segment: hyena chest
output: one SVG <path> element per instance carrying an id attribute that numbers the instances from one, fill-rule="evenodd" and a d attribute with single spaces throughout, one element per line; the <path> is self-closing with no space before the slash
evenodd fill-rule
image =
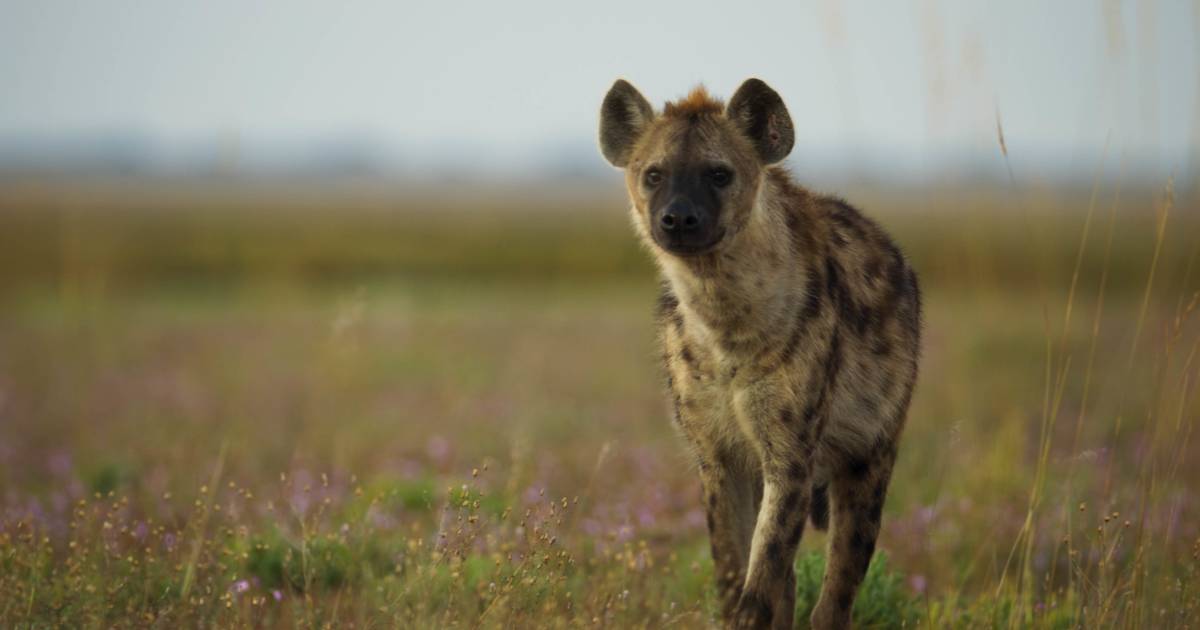
<path id="1" fill-rule="evenodd" d="M 671 329 L 664 337 L 672 390 L 678 412 L 676 416 L 679 427 L 689 440 L 718 447 L 731 452 L 751 454 L 753 439 L 748 433 L 746 419 L 753 412 L 745 406 L 746 394 L 755 388 L 762 375 L 756 373 L 755 366 L 743 357 L 727 352 L 723 345 L 724 337 L 709 331 Z"/>
<path id="2" fill-rule="evenodd" d="M 779 281 L 761 274 L 723 272 L 719 281 L 705 281 L 686 288 L 681 310 L 685 316 L 685 335 L 697 346 L 707 352 L 715 376 L 734 381 L 738 376 L 745 377 L 754 360 L 780 341 L 793 314 L 794 305 L 789 302 L 789 294 L 774 287 Z"/>
<path id="3" fill-rule="evenodd" d="M 679 412 L 675 415 L 677 427 L 689 443 L 702 446 L 704 450 L 727 453 L 755 468 L 760 467 L 762 463 L 754 432 L 753 423 L 771 420 L 755 416 L 755 409 L 746 403 L 760 393 L 757 386 L 761 376 L 752 374 L 752 370 L 731 360 L 716 357 L 701 350 L 690 349 L 683 353 L 690 356 L 694 366 L 683 360 L 671 361 L 671 382 Z M 829 463 L 832 451 L 824 445 L 818 443 L 812 455 L 811 466 L 814 482 L 821 483 L 828 479 Z M 845 432 L 834 430 L 838 435 Z"/>
<path id="4" fill-rule="evenodd" d="M 672 383 L 679 411 L 676 415 L 677 426 L 690 442 L 707 445 L 721 451 L 746 455 L 752 452 L 751 444 L 738 421 L 736 374 L 738 370 L 737 366 L 728 364 L 699 349 L 686 346 L 682 351 L 681 360 L 672 362 Z M 694 364 L 690 366 L 683 356 L 691 358 Z"/>
<path id="5" fill-rule="evenodd" d="M 819 391 L 825 384 L 811 382 L 820 378 L 814 362 L 828 358 L 830 330 L 836 326 L 827 313 L 812 318 L 793 351 L 786 350 L 795 334 L 796 309 L 774 309 L 775 303 L 768 297 L 743 310 L 736 301 L 724 308 L 718 299 L 680 304 L 681 315 L 668 325 L 663 336 L 680 430 L 693 442 L 715 446 L 757 460 L 756 432 L 790 429 L 773 425 L 779 414 L 762 413 L 764 397 L 780 405 L 802 408 L 805 394 Z M 840 413 L 846 406 L 832 400 L 820 424 L 824 430 L 814 446 L 812 468 L 815 478 L 824 478 L 830 454 L 870 441 L 872 431 L 853 413 Z M 849 384 L 866 387 L 860 366 L 856 365 L 845 375 Z M 831 386 L 831 398 L 854 397 L 848 389 Z M 791 358 L 781 363 L 778 355 L 786 352 Z M 720 325 L 733 318 L 734 325 Z"/>

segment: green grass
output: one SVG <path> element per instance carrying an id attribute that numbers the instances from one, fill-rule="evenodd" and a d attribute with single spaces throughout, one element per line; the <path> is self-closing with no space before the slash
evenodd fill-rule
<path id="1" fill-rule="evenodd" d="M 713 623 L 716 607 L 696 476 L 668 422 L 650 327 L 656 280 L 626 223 L 621 200 L 449 202 L 188 194 L 63 188 L 0 190 L 0 627 L 190 626 L 549 627 L 702 627 Z M 1196 206 L 1126 191 L 1113 215 L 1106 187 L 1089 222 L 1087 195 L 1046 194 L 1026 199 L 939 192 L 918 199 L 849 194 L 895 233 L 923 276 L 927 332 L 923 368 L 885 511 L 880 549 L 853 613 L 858 627 L 1194 627 L 1200 623 L 1200 460 L 1194 440 L 1200 378 Z M 824 534 L 811 532 L 797 561 L 797 620 L 804 622 L 820 588 Z"/>

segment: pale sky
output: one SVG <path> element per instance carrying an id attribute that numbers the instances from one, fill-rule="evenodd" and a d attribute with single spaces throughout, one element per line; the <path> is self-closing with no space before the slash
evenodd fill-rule
<path id="1" fill-rule="evenodd" d="M 1110 156 L 1120 156 L 1166 175 L 1195 169 L 1200 121 L 1200 0 L 844 1 L 768 3 L 632 2 L 332 2 L 219 0 L 183 1 L 0 0 L 0 138 L 68 140 L 97 133 L 136 132 L 171 150 L 234 136 L 247 147 L 291 147 L 342 137 L 364 139 L 411 163 L 428 158 L 479 166 L 535 164 L 548 153 L 593 147 L 599 102 L 615 77 L 629 78 L 657 105 L 701 81 L 725 97 L 747 76 L 762 77 L 783 95 L 797 127 L 797 154 L 810 162 L 868 161 L 927 171 L 956 160 L 996 154 L 996 112 L 1000 112 L 1013 162 L 1091 169 L 1111 134 Z"/>

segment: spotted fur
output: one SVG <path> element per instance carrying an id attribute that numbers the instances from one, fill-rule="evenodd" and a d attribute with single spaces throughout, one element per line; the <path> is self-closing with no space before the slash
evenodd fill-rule
<path id="1" fill-rule="evenodd" d="M 656 114 L 632 85 L 620 80 L 609 93 L 601 114 L 601 149 L 625 170 L 634 228 L 650 250 L 664 278 L 657 318 L 676 425 L 698 462 L 724 621 L 736 628 L 792 628 L 794 604 L 793 559 L 807 521 L 832 528 L 823 590 L 811 620 L 816 628 L 848 628 L 854 598 L 874 551 L 889 480 L 917 372 L 921 324 L 920 297 L 915 272 L 881 227 L 842 200 L 809 192 L 776 165 L 792 146 L 792 122 L 777 93 L 753 78 L 744 84 L 726 106 L 700 89 Z M 712 245 L 682 253 L 655 222 L 676 203 L 697 205 Z M 706 180 L 713 169 L 727 169 L 732 177 Z"/>

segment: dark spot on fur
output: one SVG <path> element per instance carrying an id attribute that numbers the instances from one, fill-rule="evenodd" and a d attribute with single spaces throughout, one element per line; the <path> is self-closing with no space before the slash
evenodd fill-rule
<path id="1" fill-rule="evenodd" d="M 724 449 L 719 449 L 716 454 L 717 465 L 719 469 L 727 470 L 731 468 L 733 463 L 730 453 Z"/>
<path id="2" fill-rule="evenodd" d="M 685 342 L 682 346 L 680 353 L 681 358 L 688 366 L 695 368 L 695 358 L 692 353 L 691 348 Z"/>
<path id="3" fill-rule="evenodd" d="M 889 355 L 891 351 L 891 343 L 885 338 L 878 338 L 872 346 L 871 350 L 874 355 L 883 357 Z"/>
<path id="4" fill-rule="evenodd" d="M 837 603 L 839 608 L 844 611 L 848 611 L 852 605 L 854 593 L 850 590 L 846 589 L 839 594 Z"/>
<path id="5" fill-rule="evenodd" d="M 793 489 L 785 496 L 781 506 L 781 515 L 789 515 L 796 511 L 800 501 L 800 491 Z"/>
<path id="6" fill-rule="evenodd" d="M 864 334 L 875 325 L 878 320 L 876 310 L 866 305 L 860 305 L 856 308 L 852 308 L 848 311 L 852 314 L 851 321 L 855 330 L 860 336 Z"/>
<path id="7" fill-rule="evenodd" d="M 857 553 L 863 553 L 871 542 L 871 538 L 866 533 L 862 527 L 856 527 L 851 540 L 852 549 Z"/>
<path id="8" fill-rule="evenodd" d="M 826 373 L 826 388 L 829 389 L 833 387 L 840 371 L 842 359 L 840 329 L 835 329 L 831 339 L 829 353 L 825 361 Z"/>
<path id="9" fill-rule="evenodd" d="M 827 257 L 825 267 L 825 278 L 826 292 L 829 297 L 836 302 L 840 300 L 843 292 L 843 288 L 840 283 L 840 275 L 838 271 L 838 267 L 832 257 Z"/>
<path id="10" fill-rule="evenodd" d="M 764 625 L 770 622 L 773 617 L 773 611 L 771 602 L 763 596 L 757 594 L 754 598 L 754 608 L 757 620 Z"/>
<path id="11" fill-rule="evenodd" d="M 790 479 L 797 482 L 802 481 L 807 478 L 809 473 L 807 463 L 797 460 L 789 463 L 788 475 Z"/>
<path id="12" fill-rule="evenodd" d="M 810 503 L 810 517 L 815 527 L 819 530 L 825 531 L 828 527 L 829 510 L 828 493 L 827 485 L 820 485 L 813 488 Z"/>
<path id="13" fill-rule="evenodd" d="M 867 263 L 863 271 L 863 278 L 866 283 L 874 285 L 879 280 L 882 270 L 882 261 L 877 257 L 872 257 Z"/>
<path id="14" fill-rule="evenodd" d="M 801 337 L 805 328 L 803 319 L 798 317 L 796 321 L 792 332 L 789 338 L 780 354 L 778 364 L 781 365 L 786 365 L 790 362 L 798 348 Z"/>
<path id="15" fill-rule="evenodd" d="M 872 521 L 878 523 L 881 519 L 883 504 L 882 500 L 877 500 L 872 503 L 870 511 L 870 517 Z"/>
<path id="16" fill-rule="evenodd" d="M 820 311 L 822 300 L 820 285 L 822 280 L 819 274 L 810 270 L 805 286 L 805 293 L 804 306 L 801 312 L 801 317 L 806 320 L 810 320 L 818 315 Z"/>
<path id="17" fill-rule="evenodd" d="M 865 573 L 868 569 L 875 549 L 876 543 L 875 539 L 871 537 L 861 550 L 861 555 L 859 556 L 860 564 L 860 572 Z"/>
<path id="18" fill-rule="evenodd" d="M 781 423 L 786 426 L 790 426 L 795 420 L 795 415 L 793 411 L 790 407 L 784 407 L 781 412 L 780 419 Z"/>
<path id="19" fill-rule="evenodd" d="M 869 241 L 868 234 L 868 226 L 858 210 L 843 200 L 835 197 L 829 199 L 835 207 L 831 217 L 836 224 L 842 227 L 859 241 Z"/>
<path id="20" fill-rule="evenodd" d="M 793 527 L 788 536 L 788 544 L 793 548 L 798 544 L 802 537 L 805 523 L 804 519 L 800 518 L 796 522 Z M 818 526 L 818 530 L 822 528 Z"/>
<path id="21" fill-rule="evenodd" d="M 665 282 L 661 288 L 656 307 L 657 313 L 661 318 L 675 312 L 679 305 L 677 298 Z"/>
<path id="22" fill-rule="evenodd" d="M 862 480 L 870 470 L 870 465 L 866 458 L 860 457 L 855 457 L 848 462 L 846 468 L 846 474 L 855 480 Z"/>
<path id="23" fill-rule="evenodd" d="M 848 324 L 855 332 L 861 336 L 876 323 L 878 319 L 876 311 L 867 305 L 858 304 L 849 290 L 842 282 L 840 269 L 837 262 L 829 256 L 826 260 L 826 291 L 838 310 L 840 319 Z"/>

